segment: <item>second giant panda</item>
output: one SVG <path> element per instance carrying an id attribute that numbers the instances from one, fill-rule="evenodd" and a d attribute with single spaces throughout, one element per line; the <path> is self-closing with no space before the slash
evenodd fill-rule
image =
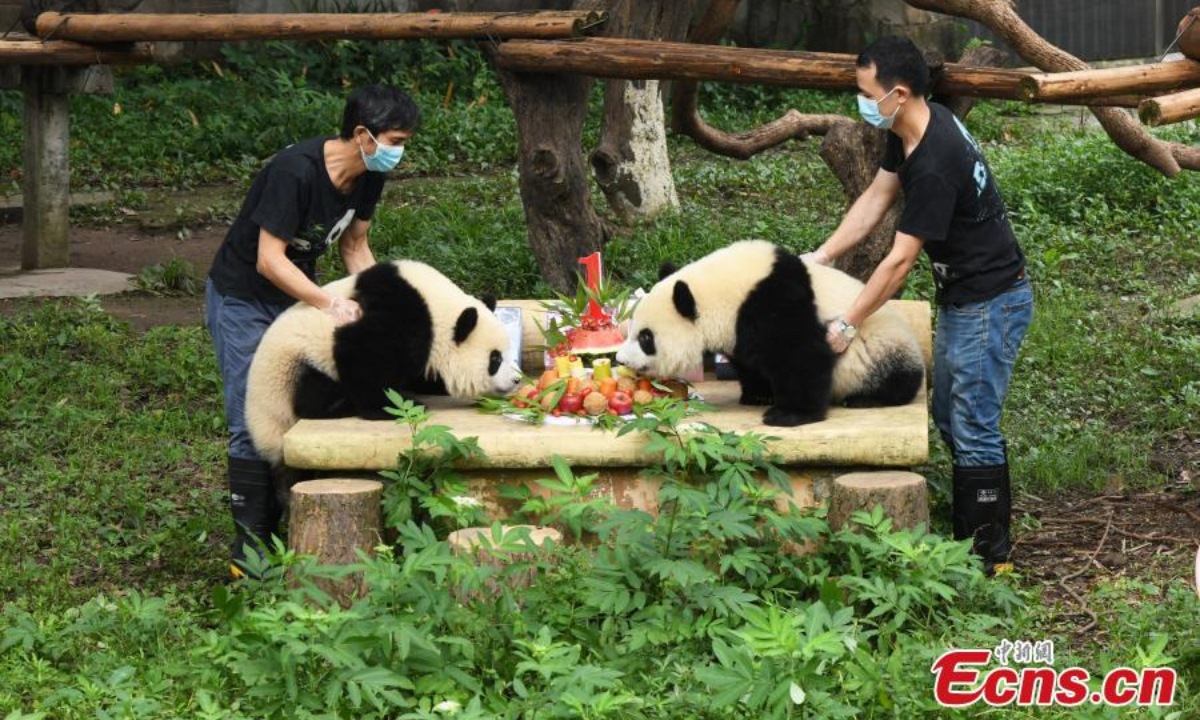
<path id="1" fill-rule="evenodd" d="M 770 406 L 762 418 L 767 425 L 794 426 L 823 420 L 831 403 L 860 407 L 908 404 L 926 379 L 923 358 L 915 337 L 899 314 L 885 306 L 865 321 L 844 355 L 836 356 L 826 342 L 826 325 L 849 308 L 864 284 L 835 269 L 807 263 L 788 251 L 765 241 L 745 241 L 728 246 L 678 270 L 664 265 L 659 281 L 635 308 L 626 342 L 616 356 L 619 363 L 661 376 L 681 375 L 695 366 L 705 351 L 723 352 L 731 358 L 741 384 L 741 404 Z"/>
<path id="2" fill-rule="evenodd" d="M 262 458 L 278 469 L 283 461 L 283 435 L 301 418 L 361 416 L 370 419 L 387 419 L 385 389 L 416 388 L 436 379 L 452 397 L 473 398 L 489 393 L 507 394 L 517 386 L 522 373 L 511 355 L 508 334 L 494 313 L 495 302 L 485 303 L 467 294 L 433 267 L 414 261 L 382 262 L 364 271 L 324 286 L 326 292 L 355 300 L 363 310 L 359 320 L 337 328 L 324 311 L 299 303 L 281 314 L 265 333 L 252 362 L 247 381 L 246 420 L 251 437 Z"/>

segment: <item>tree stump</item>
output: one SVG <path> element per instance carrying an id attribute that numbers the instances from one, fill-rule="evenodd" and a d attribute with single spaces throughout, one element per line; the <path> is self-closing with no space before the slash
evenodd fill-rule
<path id="1" fill-rule="evenodd" d="M 872 511 L 876 505 L 881 505 L 886 516 L 891 518 L 896 529 L 910 529 L 920 524 L 929 527 L 929 507 L 926 480 L 920 475 L 912 472 L 890 471 L 852 473 L 840 476 L 834 481 L 828 514 L 829 523 L 832 529 L 840 530 L 848 524 L 853 513 L 860 510 Z"/>
<path id="2" fill-rule="evenodd" d="M 314 556 L 317 562 L 324 565 L 348 565 L 359 562 L 357 551 L 361 549 L 369 555 L 380 541 L 382 484 L 372 480 L 342 479 L 323 479 L 297 483 L 291 489 L 289 524 L 289 548 L 298 553 Z M 366 587 L 361 572 L 338 579 L 314 578 L 314 584 L 345 606 L 365 593 Z"/>
<path id="3" fill-rule="evenodd" d="M 456 590 L 456 597 L 462 605 L 485 597 L 494 598 L 502 593 L 502 585 L 512 591 L 531 586 L 537 578 L 537 567 L 532 565 L 521 573 L 504 573 L 505 569 L 516 563 L 531 563 L 538 558 L 538 551 L 549 541 L 559 545 L 562 541 L 562 533 L 556 529 L 531 525 L 501 526 L 501 536 L 494 535 L 490 527 L 474 527 L 452 532 L 447 539 L 453 555 L 472 559 L 477 566 L 490 566 L 496 568 L 496 574 L 488 579 L 483 590 L 460 587 Z M 538 549 L 531 552 L 514 552 L 498 550 L 503 538 L 519 528 L 529 528 L 529 541 Z"/>

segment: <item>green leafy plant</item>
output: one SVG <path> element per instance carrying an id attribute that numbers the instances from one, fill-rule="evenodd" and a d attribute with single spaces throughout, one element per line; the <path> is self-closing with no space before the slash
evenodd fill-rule
<path id="1" fill-rule="evenodd" d="M 170 260 L 145 267 L 134 279 L 135 285 L 141 290 L 158 295 L 183 295 L 194 296 L 202 293 L 204 286 L 193 265 L 187 260 L 174 255 Z"/>
<path id="2" fill-rule="evenodd" d="M 385 490 L 383 503 L 385 522 L 392 527 L 399 527 L 415 520 L 441 521 L 444 532 L 479 524 L 484 518 L 482 503 L 470 494 L 467 480 L 454 468 L 457 462 L 478 458 L 482 453 L 475 438 L 458 439 L 445 425 L 429 424 L 430 415 L 425 408 L 389 389 L 386 395 L 391 404 L 384 409 L 409 429 L 411 441 L 409 448 L 400 453 L 397 470 L 379 473 L 390 481 Z"/>

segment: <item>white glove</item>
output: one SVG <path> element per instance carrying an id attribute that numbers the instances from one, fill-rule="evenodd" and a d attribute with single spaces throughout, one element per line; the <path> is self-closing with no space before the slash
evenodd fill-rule
<path id="1" fill-rule="evenodd" d="M 827 266 L 831 264 L 831 260 L 826 252 L 823 249 L 819 248 L 817 250 L 807 253 L 801 254 L 801 260 L 805 262 L 818 265 Z"/>
<path id="2" fill-rule="evenodd" d="M 332 296 L 331 302 L 328 307 L 322 310 L 332 318 L 335 326 L 341 326 L 355 321 L 360 318 L 362 313 L 361 308 L 357 302 L 338 296 Z"/>

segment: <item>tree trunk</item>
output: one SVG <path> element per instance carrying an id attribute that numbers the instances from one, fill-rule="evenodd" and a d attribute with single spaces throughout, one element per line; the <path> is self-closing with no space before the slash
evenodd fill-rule
<path id="1" fill-rule="evenodd" d="M 509 73 L 502 70 L 499 75 L 517 121 L 520 191 L 525 212 L 529 242 L 543 277 L 554 290 L 571 293 L 577 285 L 578 259 L 602 248 L 608 234 L 591 203 L 582 149 L 582 131 L 588 108 L 589 79 L 575 75 Z"/>
<path id="2" fill-rule="evenodd" d="M 590 158 L 596 179 L 610 206 L 622 220 L 651 219 L 666 209 L 678 207 L 679 203 L 670 169 L 660 82 L 656 80 L 636 81 L 610 80 L 605 83 L 604 113 L 600 141 Z M 693 0 L 616 0 L 609 12 L 605 30 L 605 36 L 660 40 L 681 40 L 686 36 Z"/>
<path id="3" fill-rule="evenodd" d="M 593 81 L 582 75 L 507 72 L 499 69 L 498 75 L 517 122 L 519 186 L 525 213 L 529 243 L 544 279 L 557 292 L 572 293 L 577 286 L 579 258 L 601 249 L 608 236 L 608 231 L 592 206 L 582 147 L 583 125 L 588 112 L 588 95 Z M 574 7 L 581 10 L 595 10 L 596 0 L 580 0 Z"/>
<path id="4" fill-rule="evenodd" d="M 922 476 L 913 472 L 882 471 L 874 472 L 850 473 L 834 480 L 827 517 L 831 528 L 838 531 L 848 526 L 853 514 L 858 511 L 872 511 L 876 505 L 881 505 L 885 515 L 893 520 L 893 526 L 898 529 L 911 529 L 921 525 L 929 529 L 929 506 L 926 482 Z"/>
<path id="5" fill-rule="evenodd" d="M 328 479 L 300 482 L 291 488 L 289 523 L 289 548 L 300 554 L 312 555 L 321 565 L 350 565 L 359 562 L 358 550 L 370 554 L 381 539 L 381 514 L 382 484 L 374 480 Z M 361 572 L 340 579 L 314 578 L 313 583 L 346 607 L 366 592 L 366 587 Z"/>

